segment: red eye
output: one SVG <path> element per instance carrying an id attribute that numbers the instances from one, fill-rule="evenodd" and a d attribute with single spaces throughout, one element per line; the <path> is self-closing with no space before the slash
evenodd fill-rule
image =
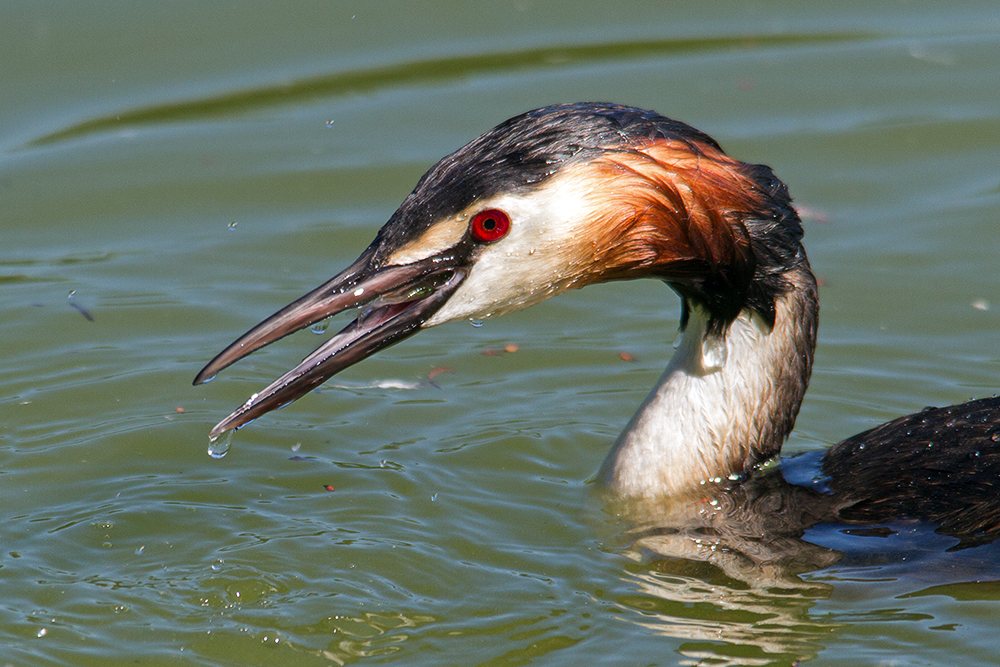
<path id="1" fill-rule="evenodd" d="M 504 212 L 497 209 L 487 209 L 476 214 L 473 218 L 471 224 L 471 234 L 478 242 L 489 243 L 494 242 L 506 236 L 510 228 L 510 217 Z"/>

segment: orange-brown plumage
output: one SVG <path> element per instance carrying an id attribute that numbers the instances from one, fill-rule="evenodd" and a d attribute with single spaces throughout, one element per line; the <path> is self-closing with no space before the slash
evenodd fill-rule
<path id="1" fill-rule="evenodd" d="M 364 314 L 216 426 L 213 436 L 235 428 L 302 395 L 346 367 L 429 326 L 469 318 L 486 318 L 525 308 L 564 291 L 597 282 L 653 276 L 667 283 L 682 297 L 681 340 L 667 370 L 611 450 L 599 475 L 610 491 L 621 496 L 658 496 L 687 493 L 710 480 L 749 473 L 757 464 L 776 455 L 793 426 L 811 373 L 818 318 L 816 285 L 802 242 L 802 228 L 785 186 L 767 166 L 741 162 L 726 155 L 711 137 L 689 126 L 645 110 L 613 104 L 589 103 L 547 106 L 511 118 L 439 161 L 424 175 L 357 261 L 337 276 L 258 325 L 209 363 L 196 379 L 197 384 L 255 349 L 334 313 L 361 306 Z M 901 461 L 919 466 L 928 459 L 910 448 L 911 457 L 900 457 L 894 447 L 901 428 L 913 429 L 912 419 L 854 441 L 832 452 L 830 473 L 841 459 L 851 463 L 878 440 L 878 462 Z M 995 400 L 955 407 L 949 414 L 975 415 L 982 428 L 962 433 L 986 450 L 1000 414 Z M 885 501 L 863 505 L 871 512 L 913 496 L 909 482 Z M 935 438 L 955 430 L 935 418 L 927 431 Z M 842 492 L 839 500 L 861 507 L 865 497 Z M 491 230 L 477 229 L 475 220 L 503 221 Z"/>
<path id="2" fill-rule="evenodd" d="M 736 273 L 743 280 L 752 275 L 754 264 L 748 235 L 741 218 L 760 210 L 764 206 L 754 195 L 753 182 L 738 169 L 740 164 L 714 148 L 677 141 L 661 140 L 628 152 L 608 152 L 588 165 L 592 172 L 595 214 L 589 225 L 598 246 L 605 250 L 604 264 L 609 272 L 674 276 L 707 270 L 722 274 Z"/>
<path id="3" fill-rule="evenodd" d="M 508 120 L 445 158 L 428 170 L 361 257 L 348 269 L 246 334 L 204 368 L 195 381 L 202 382 L 242 356 L 330 313 L 367 304 L 367 313 L 215 427 L 213 435 L 234 428 L 305 393 L 339 370 L 425 327 L 468 317 L 485 318 L 524 308 L 568 289 L 603 281 L 650 277 L 665 280 L 684 298 L 684 326 L 693 307 L 705 315 L 709 332 L 719 336 L 743 312 L 758 313 L 765 327 L 774 326 L 777 301 L 794 286 L 788 277 L 809 270 L 801 242 L 801 227 L 784 187 L 767 167 L 743 163 L 727 156 L 712 138 L 691 127 L 649 111 L 612 104 L 574 104 L 541 108 Z M 478 212 L 494 207 L 510 218 L 510 234 L 489 243 L 478 242 L 467 229 Z M 779 434 L 766 440 L 781 439 L 792 421 L 783 418 Z"/>

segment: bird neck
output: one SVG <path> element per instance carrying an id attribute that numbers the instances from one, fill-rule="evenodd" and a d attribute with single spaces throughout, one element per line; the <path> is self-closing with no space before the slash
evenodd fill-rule
<path id="1" fill-rule="evenodd" d="M 664 374 L 612 448 L 598 476 L 614 495 L 628 497 L 654 497 L 687 494 L 707 483 L 741 475 L 778 454 L 794 424 L 811 372 L 818 318 L 818 305 L 815 280 L 806 264 L 784 275 L 788 288 L 776 297 L 774 326 L 748 308 L 720 332 L 716 330 L 706 309 L 692 303 L 680 343 Z"/>

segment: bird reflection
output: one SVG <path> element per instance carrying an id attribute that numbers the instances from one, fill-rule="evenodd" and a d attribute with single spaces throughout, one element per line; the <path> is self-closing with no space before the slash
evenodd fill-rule
<path id="1" fill-rule="evenodd" d="M 704 485 L 701 493 L 667 500 L 615 499 L 607 506 L 624 524 L 615 545 L 629 561 L 622 578 L 635 594 L 617 600 L 623 619 L 657 634 L 690 641 L 679 650 L 690 662 L 680 664 L 743 665 L 787 664 L 816 658 L 845 620 L 814 612 L 815 603 L 830 598 L 843 580 L 875 580 L 907 597 L 940 587 L 965 587 L 971 599 L 995 578 L 1000 551 L 996 543 L 998 502 L 992 480 L 1000 480 L 1000 457 L 984 451 L 967 454 L 977 462 L 972 467 L 942 453 L 939 461 L 920 456 L 918 465 L 909 465 L 892 449 L 890 438 L 880 450 L 876 429 L 857 438 L 866 442 L 867 456 L 887 456 L 896 484 L 875 484 L 876 478 L 885 478 L 887 467 L 870 469 L 851 465 L 857 443 L 850 439 L 834 447 L 822 460 L 820 452 L 811 452 L 762 469 L 746 478 Z M 955 427 L 975 429 L 975 412 L 954 416 Z M 926 446 L 935 433 L 910 423 L 912 435 Z M 950 495 L 945 479 L 954 481 L 956 474 L 967 493 Z M 936 413 L 927 422 L 948 418 Z"/>

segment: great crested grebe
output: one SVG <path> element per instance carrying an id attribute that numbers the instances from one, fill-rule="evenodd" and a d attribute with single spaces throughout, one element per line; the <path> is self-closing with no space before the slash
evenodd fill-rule
<path id="1" fill-rule="evenodd" d="M 711 137 L 687 125 L 639 108 L 601 103 L 546 106 L 509 119 L 438 162 L 421 179 L 357 261 L 340 274 L 257 325 L 208 363 L 193 381 L 201 384 L 240 358 L 284 336 L 349 308 L 365 308 L 361 316 L 211 429 L 213 439 L 298 398 L 343 369 L 427 327 L 469 318 L 484 319 L 523 309 L 569 289 L 607 281 L 649 277 L 665 281 L 682 298 L 681 341 L 664 374 L 612 448 L 598 476 L 616 496 L 653 498 L 678 495 L 703 487 L 706 480 L 739 478 L 777 454 L 793 426 L 811 375 L 818 320 L 817 287 L 802 242 L 803 229 L 785 186 L 767 166 L 744 163 L 727 156 Z M 1000 399 L 992 398 L 905 417 L 836 445 L 824 457 L 824 472 L 830 476 L 854 475 L 854 489 L 883 476 L 886 462 L 910 458 L 918 471 L 903 486 L 919 477 L 933 495 L 965 480 L 948 453 L 926 443 L 961 437 L 985 462 L 1000 440 Z M 893 504 L 893 493 L 851 504 L 859 516 Z"/>

